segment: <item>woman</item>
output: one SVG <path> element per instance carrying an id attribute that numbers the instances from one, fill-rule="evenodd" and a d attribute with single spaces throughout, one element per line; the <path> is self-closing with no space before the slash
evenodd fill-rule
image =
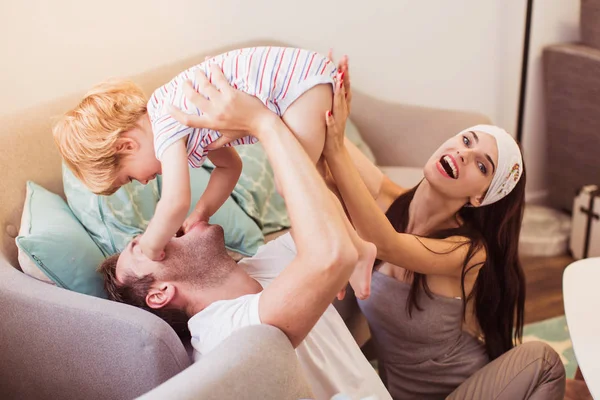
<path id="1" fill-rule="evenodd" d="M 425 180 L 414 189 L 407 191 L 394 185 L 365 159 L 358 156 L 351 159 L 345 146 L 342 133 L 348 112 L 346 93 L 350 90 L 347 63 L 340 65 L 345 74 L 345 83 L 336 88 L 333 115 L 328 115 L 328 134 L 325 151 L 327 161 L 353 222 L 361 235 L 378 246 L 379 262 L 374 273 L 371 299 L 360 303 L 373 329 L 383 364 L 381 368 L 393 397 L 400 399 L 458 398 L 559 399 L 564 391 L 564 369 L 556 353 L 547 346 L 534 343 L 513 348 L 513 328 L 520 338 L 523 321 L 524 283 L 516 248 L 523 205 L 524 180 L 520 153 L 516 144 L 491 127 L 477 127 L 450 140 L 441 147 L 425 168 Z M 247 130 L 256 124 L 262 104 L 228 87 L 218 87 L 224 95 L 211 100 L 202 117 L 173 114 L 185 125 L 221 130 Z M 233 107 L 246 107 L 246 120 L 236 120 L 226 112 Z M 510 169 L 509 180 L 502 179 L 507 160 L 518 166 Z M 230 132 L 225 133 L 229 140 L 245 132 Z M 193 101 L 200 96 L 191 92 L 188 100 Z M 382 210 L 388 210 L 388 219 Z"/>
<path id="2" fill-rule="evenodd" d="M 361 178 L 381 177 L 373 165 L 346 147 L 343 133 L 351 99 L 347 63 L 343 63 L 346 85 L 340 85 L 334 99 L 334 114 L 327 116 L 328 131 L 324 154 L 331 173 L 354 225 L 362 238 L 376 244 L 378 259 L 372 277 L 372 293 L 369 299 L 358 302 L 369 323 L 381 364 L 382 377 L 393 397 L 399 399 L 435 399 L 445 397 L 483 366 L 513 348 L 513 343 L 522 338 L 525 292 L 525 281 L 518 255 L 518 242 L 524 205 L 525 171 L 519 147 L 506 132 L 495 126 L 481 125 L 470 128 L 449 139 L 431 156 L 424 169 L 424 179 L 414 188 L 407 190 L 382 177 L 379 192 L 374 199 Z"/>

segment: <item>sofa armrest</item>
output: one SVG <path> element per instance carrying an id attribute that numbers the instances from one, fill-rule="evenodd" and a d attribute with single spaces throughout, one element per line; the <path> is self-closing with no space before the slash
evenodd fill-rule
<path id="1" fill-rule="evenodd" d="M 474 112 L 451 110 L 423 107 L 390 102 L 374 98 L 354 90 L 351 117 L 364 139 L 374 153 L 378 165 L 391 166 L 423 167 L 433 152 L 443 143 L 453 135 L 473 125 L 490 123 L 490 119 L 484 115 Z"/>
<path id="2" fill-rule="evenodd" d="M 313 398 L 310 388 L 305 379 L 295 352 L 288 338 L 277 328 L 267 325 L 259 325 L 241 329 L 233 334 L 207 355 L 184 371 L 143 396 L 138 400 L 187 399 L 219 400 L 224 399 L 271 399 L 275 400 Z"/>
<path id="3" fill-rule="evenodd" d="M 183 370 L 190 365 L 190 360 L 180 340 L 172 329 L 161 319 L 145 311 L 134 307 L 73 292 L 40 282 L 16 270 L 0 256 L 0 379 L 0 398 L 38 399 L 132 399 L 148 391 Z"/>

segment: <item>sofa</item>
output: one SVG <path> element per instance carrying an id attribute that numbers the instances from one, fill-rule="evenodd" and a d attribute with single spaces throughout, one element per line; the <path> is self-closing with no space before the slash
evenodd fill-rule
<path id="1" fill-rule="evenodd" d="M 163 320 L 141 309 L 74 292 L 41 282 L 23 273 L 18 261 L 15 239 L 19 231 L 27 181 L 31 180 L 64 198 L 60 157 L 54 145 L 51 133 L 51 119 L 76 104 L 82 92 L 0 117 L 0 171 L 4 187 L 0 194 L 0 226 L 2 230 L 0 259 L 0 398 L 11 399 L 165 399 L 192 399 L 258 398 L 265 399 L 310 398 L 311 394 L 290 343 L 282 332 L 271 326 L 255 326 L 238 331 L 200 362 L 191 363 L 187 344 Z M 488 118 L 477 113 L 437 109 L 386 102 L 364 94 L 357 88 L 354 94 L 352 118 L 382 169 L 394 180 L 408 186 L 419 181 L 421 167 L 434 149 L 451 135 L 470 125 L 489 122 Z M 203 61 L 205 53 L 153 69 L 131 77 L 148 93 L 191 65 Z M 369 339 L 368 329 L 350 291 L 345 301 L 334 303 L 360 345 Z M 230 48 L 255 45 L 257 42 L 239 44 Z M 226 49 L 215 49 L 207 54 L 217 54 Z"/>

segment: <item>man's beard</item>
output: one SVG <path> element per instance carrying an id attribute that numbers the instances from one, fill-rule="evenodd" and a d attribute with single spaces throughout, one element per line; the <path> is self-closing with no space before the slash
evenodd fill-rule
<path id="1" fill-rule="evenodd" d="M 182 240 L 177 251 L 170 252 L 169 259 L 164 261 L 164 271 L 170 280 L 182 282 L 192 285 L 199 288 L 206 288 L 218 286 L 224 282 L 231 272 L 237 265 L 227 253 L 224 245 L 222 229 L 218 228 L 187 241 Z"/>
<path id="2" fill-rule="evenodd" d="M 187 283 L 198 288 L 206 288 L 217 287 L 223 283 L 236 266 L 235 262 L 231 258 L 219 257 L 214 257 L 208 260 L 204 259 L 191 259 L 179 265 L 174 272 L 174 280 Z"/>

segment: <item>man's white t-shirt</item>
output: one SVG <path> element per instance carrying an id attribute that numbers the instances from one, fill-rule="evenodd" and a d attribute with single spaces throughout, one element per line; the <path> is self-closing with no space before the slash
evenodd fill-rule
<path id="1" fill-rule="evenodd" d="M 354 399 L 366 398 L 370 396 L 379 400 L 392 399 L 376 372 L 364 356 L 335 308 L 331 304 L 304 340 L 296 349 L 296 353 L 308 381 L 317 399 L 329 399 L 340 392 Z M 247 326 L 261 324 L 259 313 L 259 301 L 261 293 L 242 296 L 236 299 L 217 301 L 192 317 L 187 324 L 191 333 L 195 361 L 212 350 L 235 331 Z M 284 270 L 296 256 L 296 248 L 291 235 L 288 233 L 263 246 L 259 249 L 254 257 L 241 260 L 238 265 L 244 268 L 250 276 L 260 283 L 264 288 Z"/>

